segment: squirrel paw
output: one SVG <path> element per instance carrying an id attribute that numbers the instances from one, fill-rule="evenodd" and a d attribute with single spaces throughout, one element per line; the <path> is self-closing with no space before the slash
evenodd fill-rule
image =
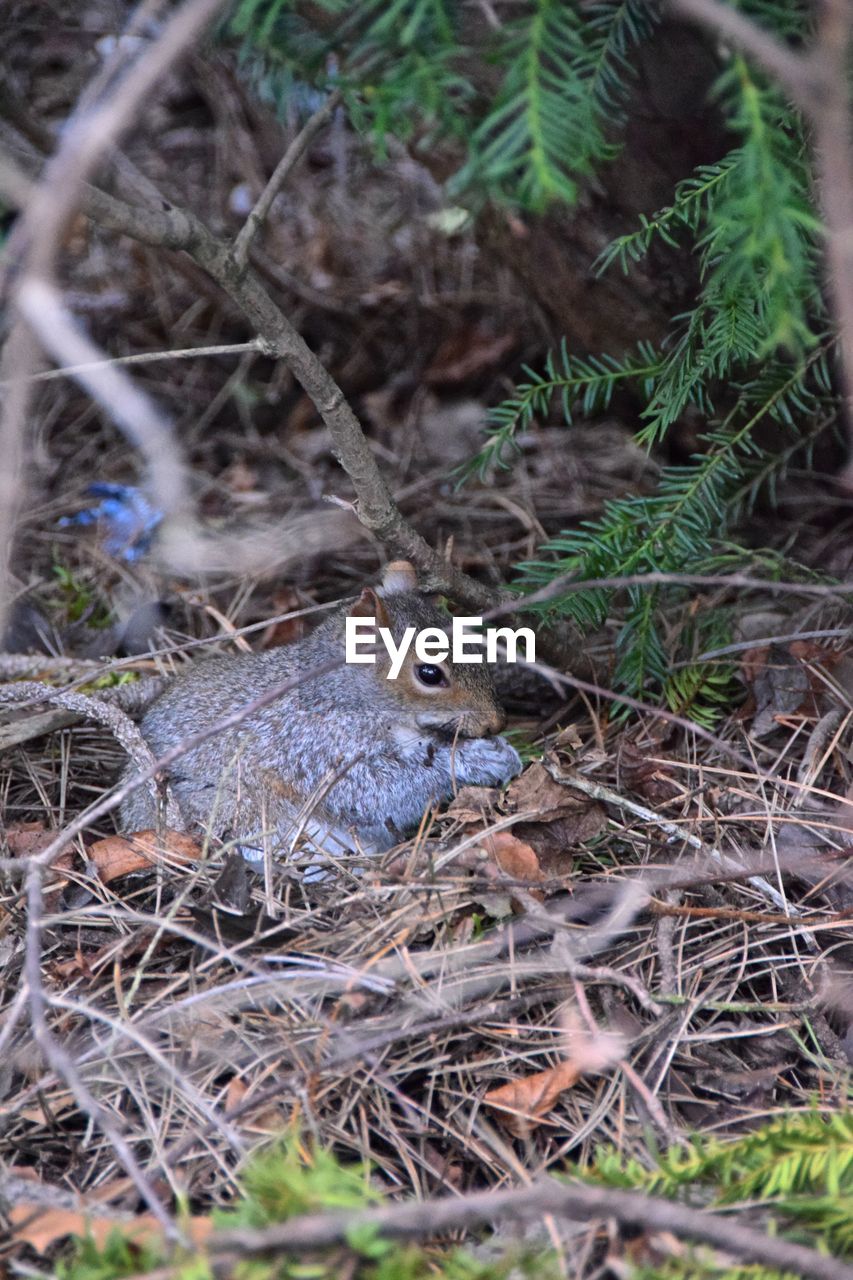
<path id="1" fill-rule="evenodd" d="M 459 742 L 453 752 L 453 766 L 457 781 L 469 785 L 491 786 L 502 785 L 521 772 L 523 765 L 517 752 L 505 738 L 498 737 L 472 739 Z"/>

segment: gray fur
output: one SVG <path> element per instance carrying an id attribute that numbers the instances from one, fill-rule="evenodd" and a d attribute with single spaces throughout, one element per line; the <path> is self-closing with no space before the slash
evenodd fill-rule
<path id="1" fill-rule="evenodd" d="M 276 856 L 286 856 L 300 831 L 316 847 L 382 850 L 391 847 L 418 825 L 429 805 L 446 801 L 460 785 L 501 785 L 522 768 L 517 752 L 501 737 L 491 737 L 505 722 L 487 665 L 444 663 L 451 687 L 428 695 L 411 679 L 385 680 L 385 666 L 378 655 L 377 665 L 345 665 L 319 676 L 307 676 L 298 687 L 252 715 L 237 728 L 212 737 L 174 762 L 169 781 L 186 822 L 258 849 L 267 842 Z M 345 617 L 354 608 L 339 610 L 305 640 L 269 652 L 201 662 L 173 681 L 147 712 L 141 724 L 142 734 L 156 757 L 200 729 L 236 711 L 268 689 L 344 655 Z M 446 626 L 450 619 L 417 590 L 385 592 L 383 602 L 398 642 L 406 627 Z M 153 798 L 140 788 L 125 801 L 120 814 L 127 831 L 155 826 L 158 818 Z"/>

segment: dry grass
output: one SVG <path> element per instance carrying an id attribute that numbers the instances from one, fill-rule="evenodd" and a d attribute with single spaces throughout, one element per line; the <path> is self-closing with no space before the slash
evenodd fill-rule
<path id="1" fill-rule="evenodd" d="M 844 967 L 849 935 L 845 816 L 825 813 L 823 832 L 805 823 L 790 788 L 769 788 L 707 753 L 689 755 L 687 740 L 658 758 L 674 794 L 655 810 L 742 867 L 784 886 L 790 921 L 752 885 L 715 883 L 715 863 L 609 804 L 607 826 L 589 845 L 560 851 L 541 906 L 488 859 L 470 856 L 486 836 L 455 836 L 453 819 L 444 819 L 407 861 L 348 863 L 324 882 L 305 884 L 299 864 L 274 869 L 268 886 L 251 876 L 251 899 L 232 912 L 212 910 L 220 853 L 191 870 L 165 867 L 103 885 L 78 858 L 62 894 L 48 892 L 43 968 L 54 1032 L 71 1052 L 79 1075 L 126 1132 L 140 1161 L 202 1205 L 227 1198 L 240 1155 L 265 1136 L 299 1123 L 339 1150 L 370 1159 L 391 1191 L 419 1194 L 512 1182 L 572 1160 L 587 1161 L 601 1142 L 643 1158 L 651 1128 L 662 1145 L 685 1141 L 693 1131 L 733 1133 L 784 1110 L 843 1104 L 843 1013 L 833 1032 L 830 973 Z M 45 1070 L 23 1024 L 7 1044 L 2 1154 L 12 1165 L 36 1167 L 43 1180 L 119 1198 L 126 1181 L 112 1151 L 86 1123 L 64 1082 Z M 58 827 L 67 811 L 99 794 L 114 756 L 102 734 L 75 728 L 51 739 L 46 751 L 16 751 L 6 810 L 11 819 L 50 815 Z M 571 1054 L 579 1025 L 593 1037 L 616 1031 L 624 1040 L 624 1058 L 575 1084 L 525 1138 L 510 1135 L 483 1096 L 499 1085 L 554 1067 Z M 561 755 L 558 764 L 630 798 L 633 789 L 618 776 L 624 730 L 599 726 L 606 747 Z M 23 912 L 19 891 L 7 888 L 0 903 L 6 922 L 5 1005 L 11 1009 L 19 982 Z M 808 868 L 775 880 L 772 843 L 792 830 L 809 837 Z M 498 924 L 483 913 L 499 889 L 515 900 L 517 916 Z M 651 895 L 645 906 L 624 896 L 640 882 Z M 593 726 L 575 721 L 582 741 L 595 742 Z"/>

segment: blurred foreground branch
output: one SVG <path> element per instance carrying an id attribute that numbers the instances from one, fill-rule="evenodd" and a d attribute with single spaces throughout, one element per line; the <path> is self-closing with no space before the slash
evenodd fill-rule
<path id="1" fill-rule="evenodd" d="M 803 113 L 812 128 L 814 167 L 826 230 L 826 280 L 840 337 L 841 368 L 840 372 L 847 413 L 848 461 L 838 480 L 848 489 L 853 489 L 853 163 L 851 97 L 848 73 L 850 51 L 853 46 L 853 0 L 818 0 L 816 32 L 811 44 L 797 53 L 724 0 L 669 0 L 672 10 L 701 24 L 747 55 L 772 77 Z"/>
<path id="2" fill-rule="evenodd" d="M 393 1205 L 358 1213 L 332 1213 L 308 1215 L 266 1228 L 240 1228 L 217 1232 L 207 1244 L 214 1254 L 235 1253 L 242 1255 L 314 1248 L 346 1241 L 354 1230 L 371 1230 L 393 1238 L 429 1237 L 445 1231 L 549 1214 L 576 1220 L 609 1219 L 650 1232 L 664 1231 L 708 1244 L 738 1258 L 815 1280 L 853 1280 L 853 1267 L 801 1245 L 738 1224 L 729 1216 L 721 1216 L 632 1191 L 550 1180 L 515 1189 L 479 1192 L 410 1204 Z"/>

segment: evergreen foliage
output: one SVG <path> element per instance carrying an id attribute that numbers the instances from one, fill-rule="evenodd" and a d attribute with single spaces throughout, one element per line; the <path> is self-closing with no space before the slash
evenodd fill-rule
<path id="1" fill-rule="evenodd" d="M 771 494 L 786 468 L 837 414 L 828 364 L 834 341 L 821 293 L 818 254 L 821 227 L 814 208 L 808 155 L 801 118 L 778 90 L 740 55 L 723 55 L 715 95 L 733 145 L 723 158 L 682 177 L 668 205 L 610 244 L 596 264 L 598 271 L 628 270 L 655 246 L 692 248 L 699 262 L 700 287 L 691 311 L 674 318 L 670 336 L 655 349 L 639 333 L 636 349 L 622 358 L 569 351 L 564 343 L 547 358 L 542 372 L 527 368 L 513 395 L 492 411 L 483 448 L 461 473 L 461 480 L 509 464 L 518 434 L 558 412 L 567 426 L 578 413 L 589 419 L 605 410 L 617 389 L 627 388 L 642 404 L 639 443 L 658 448 L 687 411 L 700 413 L 706 424 L 699 451 L 684 465 L 663 467 L 655 494 L 610 501 L 600 519 L 563 532 L 542 547 L 534 562 L 520 567 L 519 590 L 537 587 L 566 572 L 582 580 L 652 572 L 701 573 L 732 559 L 731 532 L 761 492 Z M 297 14 L 294 0 L 239 0 L 230 26 L 267 91 L 295 81 L 341 86 L 353 120 L 380 144 L 390 129 L 428 145 L 451 136 L 464 141 L 465 155 L 450 186 L 454 199 L 475 207 L 486 198 L 532 211 L 575 200 L 583 179 L 612 162 L 619 149 L 637 49 L 655 30 L 661 12 L 654 0 L 604 0 L 583 6 L 554 0 L 524 0 L 501 12 L 497 31 L 476 31 L 476 54 L 496 70 L 492 92 L 472 83 L 472 31 L 459 0 L 368 0 L 354 7 L 341 0 L 319 0 L 320 10 L 338 19 L 325 33 Z M 720 621 L 696 615 L 690 627 L 669 624 L 668 610 L 684 616 L 685 593 L 666 587 L 630 587 L 623 592 L 574 592 L 550 601 L 547 613 L 573 616 L 585 627 L 596 627 L 615 609 L 621 619 L 615 687 L 636 697 L 657 693 L 682 712 L 710 725 L 726 701 L 729 673 L 690 661 Z M 812 9 L 800 0 L 740 0 L 740 7 L 777 37 L 795 44 L 807 38 Z M 785 429 L 787 441 L 770 449 L 760 442 L 759 427 L 770 420 Z"/>
<path id="2" fill-rule="evenodd" d="M 613 1149 L 600 1149 L 587 1178 L 592 1181 L 694 1203 L 716 1207 L 747 1203 L 758 1205 L 785 1220 L 794 1233 L 818 1238 L 835 1257 L 853 1257 L 853 1115 L 849 1112 L 824 1113 L 814 1110 L 780 1117 L 738 1139 L 726 1141 L 696 1136 L 689 1149 L 670 1148 L 651 1169 L 635 1160 L 625 1160 Z"/>

